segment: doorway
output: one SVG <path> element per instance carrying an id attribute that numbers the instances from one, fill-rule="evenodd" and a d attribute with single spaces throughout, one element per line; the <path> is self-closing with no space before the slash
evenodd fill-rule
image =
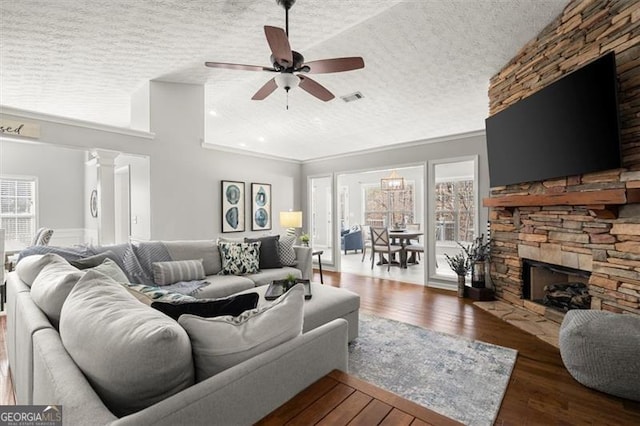
<path id="1" fill-rule="evenodd" d="M 130 166 L 126 165 L 115 169 L 115 184 L 114 191 L 115 199 L 114 203 L 115 215 L 115 243 L 117 244 L 129 242 L 131 233 L 131 185 Z"/>

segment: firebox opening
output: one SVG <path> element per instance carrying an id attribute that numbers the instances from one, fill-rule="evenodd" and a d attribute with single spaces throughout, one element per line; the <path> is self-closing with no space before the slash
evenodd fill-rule
<path id="1" fill-rule="evenodd" d="M 523 262 L 523 298 L 556 310 L 562 312 L 566 312 L 571 309 L 589 309 L 591 304 L 591 297 L 588 292 L 588 285 L 590 272 L 526 259 Z"/>

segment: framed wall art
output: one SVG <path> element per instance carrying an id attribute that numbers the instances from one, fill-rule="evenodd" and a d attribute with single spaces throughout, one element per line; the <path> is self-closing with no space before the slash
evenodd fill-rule
<path id="1" fill-rule="evenodd" d="M 89 205 L 90 209 L 90 213 L 93 218 L 97 218 L 98 214 L 98 197 L 97 190 L 95 189 L 91 191 L 90 197 L 90 201 Z"/>
<path id="2" fill-rule="evenodd" d="M 272 229 L 271 200 L 271 184 L 257 183 L 251 183 L 251 207 L 252 231 L 267 230 Z"/>
<path id="3" fill-rule="evenodd" d="M 245 231 L 245 182 L 229 181 L 222 180 L 221 183 L 221 223 L 222 221 L 221 230 L 223 233 L 234 232 L 241 232 Z"/>

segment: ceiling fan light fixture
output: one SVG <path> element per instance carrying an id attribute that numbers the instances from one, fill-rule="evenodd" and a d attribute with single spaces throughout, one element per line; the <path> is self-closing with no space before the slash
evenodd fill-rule
<path id="1" fill-rule="evenodd" d="M 300 78 L 292 73 L 281 73 L 275 77 L 275 81 L 278 86 L 279 87 L 283 88 L 287 91 L 298 86 L 300 82 Z"/>

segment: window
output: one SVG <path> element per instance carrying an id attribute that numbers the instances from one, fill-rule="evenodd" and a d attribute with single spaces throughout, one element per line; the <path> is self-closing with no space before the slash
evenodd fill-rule
<path id="1" fill-rule="evenodd" d="M 364 224 L 375 227 L 388 226 L 392 226 L 397 223 L 414 223 L 415 211 L 415 182 L 406 182 L 405 190 L 397 191 L 383 191 L 379 185 L 363 185 L 364 203 L 365 207 L 364 216 Z"/>
<path id="2" fill-rule="evenodd" d="M 435 188 L 435 195 L 436 203 L 435 208 L 436 230 L 436 241 L 473 241 L 475 228 L 474 219 L 475 215 L 474 184 L 473 180 L 460 180 L 436 183 Z"/>
<path id="3" fill-rule="evenodd" d="M 26 246 L 30 244 L 36 229 L 36 179 L 32 177 L 22 177 L 18 178 L 6 177 L 1 177 L 0 182 L 0 227 L 5 229 L 5 240 L 10 241 L 15 241 L 17 244 Z"/>

